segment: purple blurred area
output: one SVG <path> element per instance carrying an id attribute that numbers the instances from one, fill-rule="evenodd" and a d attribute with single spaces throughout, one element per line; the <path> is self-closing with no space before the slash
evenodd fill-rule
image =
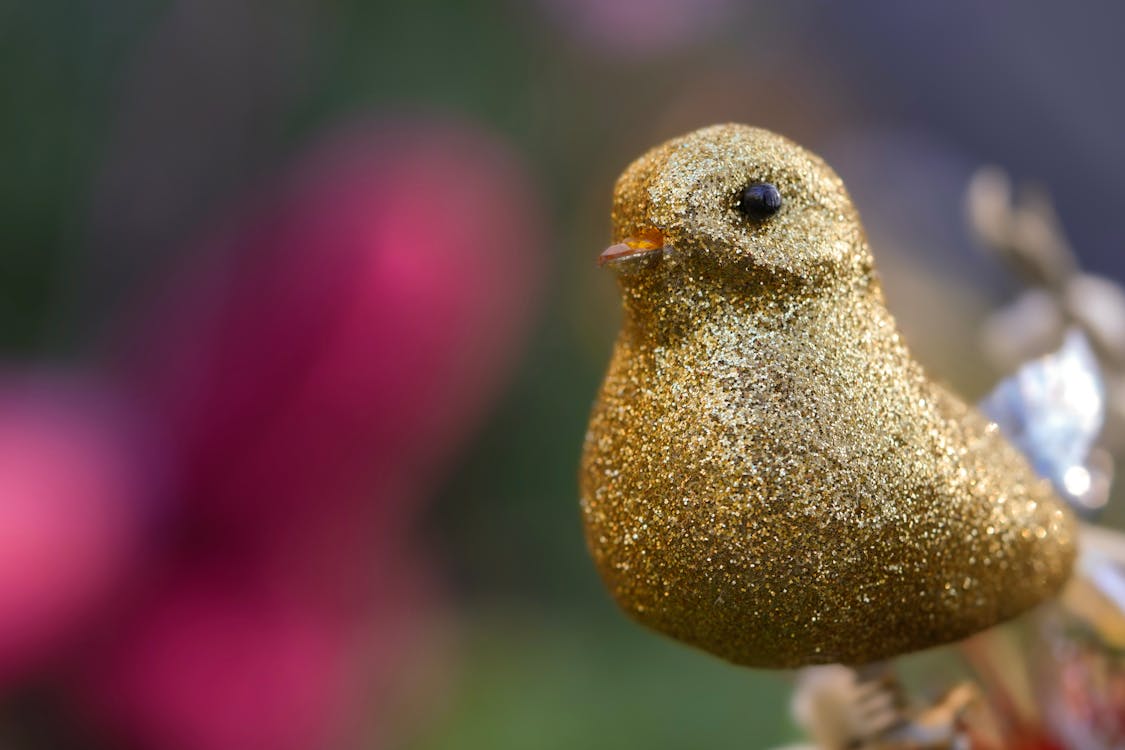
<path id="1" fill-rule="evenodd" d="M 693 128 L 732 119 L 776 129 L 822 153 L 846 179 L 866 222 L 893 310 L 922 363 L 972 399 L 998 378 L 975 347 L 984 315 L 1016 292 L 1003 270 L 975 250 L 963 222 L 963 189 L 974 168 L 991 161 L 1049 188 L 1084 265 L 1125 279 L 1116 206 L 1125 201 L 1125 100 L 1118 96 L 1123 8 L 1113 2 L 787 5 L 719 0 L 316 2 L 301 0 L 80 0 L 0 6 L 0 493 L 0 745 L 21 750 L 267 750 L 770 747 L 792 738 L 784 680 L 733 669 L 636 630 L 613 610 L 586 558 L 576 511 L 575 468 L 587 414 L 617 326 L 617 291 L 593 262 L 607 241 L 610 186 L 622 167 L 653 143 Z"/>

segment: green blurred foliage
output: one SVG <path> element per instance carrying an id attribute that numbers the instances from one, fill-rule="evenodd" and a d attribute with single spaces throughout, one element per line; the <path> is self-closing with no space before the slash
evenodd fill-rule
<path id="1" fill-rule="evenodd" d="M 136 43 L 164 7 L 164 3 L 133 0 L 110 4 L 80 0 L 72 3 L 8 1 L 0 4 L 0 199 L 0 348 L 4 356 L 53 350 L 65 324 L 57 314 L 68 307 L 60 301 L 61 280 L 78 251 L 90 185 L 100 157 L 100 146 L 113 109 L 116 84 Z"/>
<path id="2" fill-rule="evenodd" d="M 594 748 L 766 747 L 793 735 L 786 712 L 786 679 L 774 674 L 735 669 L 701 653 L 689 651 L 600 612 L 546 612 L 537 615 L 501 610 L 474 621 L 451 712 L 436 719 L 416 747 L 426 750 L 442 748 L 539 748 L 546 750 Z"/>

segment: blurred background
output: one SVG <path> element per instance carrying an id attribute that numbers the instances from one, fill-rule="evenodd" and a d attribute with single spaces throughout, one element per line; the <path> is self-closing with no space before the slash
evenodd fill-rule
<path id="1" fill-rule="evenodd" d="M 628 162 L 658 141 L 713 122 L 740 121 L 778 130 L 820 153 L 844 176 L 866 221 L 892 308 L 921 362 L 968 397 L 979 398 L 1001 374 L 980 352 L 978 332 L 986 315 L 1019 291 L 1005 269 L 975 249 L 964 224 L 963 189 L 976 167 L 991 162 L 1047 187 L 1085 268 L 1123 280 L 1119 205 L 1125 204 L 1125 100 L 1119 94 L 1125 8 L 1115 3 L 782 4 L 725 0 L 531 0 L 527 2 L 242 0 L 1 2 L 0 21 L 0 747 L 27 750 L 233 750 L 769 747 L 792 739 L 787 676 L 736 669 L 636 628 L 616 611 L 587 558 L 577 511 L 576 467 L 587 415 L 619 323 L 616 288 L 593 261 L 608 241 L 611 183 Z M 1104 520 L 1121 525 L 1125 510 L 1111 506 Z"/>

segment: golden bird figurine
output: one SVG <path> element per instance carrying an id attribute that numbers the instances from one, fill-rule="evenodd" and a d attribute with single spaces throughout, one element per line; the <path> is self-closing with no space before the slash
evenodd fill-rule
<path id="1" fill-rule="evenodd" d="M 581 472 L 581 504 L 589 547 L 607 587 L 628 614 L 651 628 L 744 666 L 783 668 L 831 662 L 859 665 L 962 638 L 1024 611 L 1057 591 L 1069 574 L 1075 554 L 1075 521 L 1049 485 L 979 412 L 926 376 L 901 339 L 885 303 L 863 227 L 841 180 L 822 160 L 782 136 L 738 124 L 706 128 L 656 147 L 629 166 L 616 184 L 613 212 L 614 243 L 599 259 L 618 276 L 625 317 L 586 435 Z"/>

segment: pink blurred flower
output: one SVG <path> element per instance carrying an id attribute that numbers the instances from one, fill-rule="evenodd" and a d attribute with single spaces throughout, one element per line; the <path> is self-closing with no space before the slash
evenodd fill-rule
<path id="1" fill-rule="evenodd" d="M 86 713 L 139 747 L 179 750 L 311 750 L 344 733 L 375 706 L 354 704 L 378 685 L 402 678 L 406 657 L 418 647 L 428 606 L 409 539 L 409 521 L 451 453 L 464 442 L 508 376 L 532 319 L 544 255 L 540 219 L 529 180 L 512 154 L 492 137 L 461 125 L 417 121 L 397 126 L 351 128 L 319 147 L 271 193 L 193 252 L 192 262 L 140 317 L 145 329 L 130 335 L 119 374 L 149 414 L 162 424 L 176 461 L 175 524 L 137 597 L 106 629 L 95 653 L 71 684 Z"/>
<path id="2" fill-rule="evenodd" d="M 128 622 L 116 649 L 109 653 L 97 686 L 89 686 L 100 711 L 123 714 L 130 734 L 148 739 L 148 747 L 177 748 L 241 749 L 326 747 L 325 731 L 346 695 L 346 641 L 333 622 L 324 622 L 306 607 L 273 600 L 254 588 L 228 584 L 221 575 L 212 580 L 183 582 L 155 593 L 135 619 Z"/>
<path id="3" fill-rule="evenodd" d="M 380 705 L 394 694 L 388 679 L 401 678 L 417 655 L 419 614 L 432 608 L 415 574 L 404 570 L 388 583 L 394 590 L 367 593 L 381 604 L 349 615 L 336 609 L 311 606 L 309 602 L 279 589 L 276 582 L 255 580 L 235 570 L 181 570 L 165 581 L 104 653 L 95 655 L 85 690 L 88 712 L 96 712 L 103 723 L 142 746 L 170 750 L 297 750 L 355 746 L 360 721 L 384 723 L 390 719 Z"/>
<path id="4" fill-rule="evenodd" d="M 140 533 L 150 512 L 146 507 L 157 476 L 151 463 L 138 467 L 135 460 L 143 455 L 136 425 L 121 403 L 90 383 L 38 374 L 6 374 L 0 377 L 0 685 L 7 686 L 27 669 L 37 666 L 79 633 L 106 597 L 114 591 L 138 556 Z"/>
<path id="5" fill-rule="evenodd" d="M 394 127 L 358 127 L 336 136 L 311 156 L 266 204 L 198 249 L 200 261 L 149 316 L 150 330 L 133 343 L 128 378 L 168 426 L 183 450 L 192 508 L 235 522 L 240 513 L 257 526 L 260 512 L 300 509 L 330 489 L 334 495 L 362 490 L 372 477 L 394 472 L 424 480 L 435 461 L 461 442 L 512 366 L 515 346 L 530 324 L 543 257 L 538 211 L 528 181 L 511 154 L 490 137 L 461 127 L 419 123 Z"/>

